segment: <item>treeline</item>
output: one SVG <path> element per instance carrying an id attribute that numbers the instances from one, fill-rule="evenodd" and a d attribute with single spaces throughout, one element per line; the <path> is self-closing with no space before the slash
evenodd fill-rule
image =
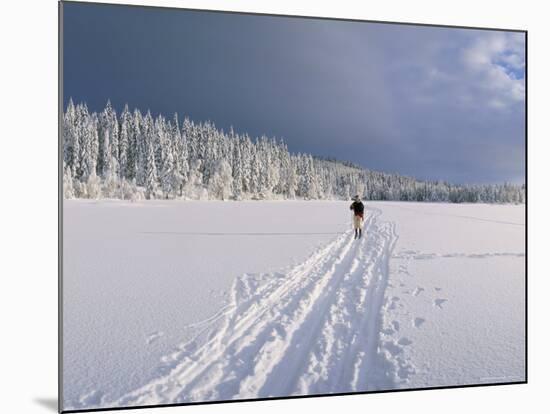
<path id="1" fill-rule="evenodd" d="M 71 99 L 66 109 L 63 122 L 64 198 L 171 199 L 179 198 L 190 199 L 348 199 L 356 193 L 368 200 L 438 201 L 445 202 L 524 202 L 525 186 L 509 185 L 455 185 L 440 181 L 420 181 L 410 177 L 367 170 L 350 163 L 315 157 L 309 154 L 291 154 L 284 142 L 263 136 L 254 139 L 245 134 L 237 134 L 231 129 L 227 132 L 217 129 L 211 122 L 195 123 L 186 118 L 180 123 L 177 114 L 169 121 L 161 115 L 154 118 L 149 111 L 144 114 L 137 109 L 131 113 L 127 105 L 118 116 L 109 101 L 101 113 L 90 113 L 85 103 L 74 104 Z"/>

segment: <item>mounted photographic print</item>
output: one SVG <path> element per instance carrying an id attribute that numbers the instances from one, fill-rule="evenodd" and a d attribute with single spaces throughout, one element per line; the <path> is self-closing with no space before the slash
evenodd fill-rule
<path id="1" fill-rule="evenodd" d="M 60 407 L 63 412 L 466 386 L 526 383 L 526 31 L 258 14 L 64 1 L 60 3 Z"/>

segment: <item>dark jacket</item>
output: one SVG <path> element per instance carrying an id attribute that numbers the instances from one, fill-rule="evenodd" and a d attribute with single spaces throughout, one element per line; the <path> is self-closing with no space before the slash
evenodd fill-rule
<path id="1" fill-rule="evenodd" d="M 358 215 L 363 216 L 364 210 L 364 204 L 360 201 L 354 201 L 350 206 L 350 210 L 353 210 L 355 215 Z"/>

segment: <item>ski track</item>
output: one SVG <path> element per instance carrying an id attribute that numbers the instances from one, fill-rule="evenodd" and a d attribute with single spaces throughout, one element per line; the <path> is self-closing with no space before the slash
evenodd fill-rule
<path id="1" fill-rule="evenodd" d="M 387 305 L 384 295 L 389 277 L 389 262 L 397 237 L 394 223 L 379 220 L 380 210 L 369 208 L 366 215 L 363 238 L 355 241 L 351 230 L 345 232 L 285 274 L 244 275 L 236 279 L 232 287 L 230 303 L 213 316 L 193 326 L 202 329 L 196 338 L 179 347 L 175 353 L 164 357 L 155 379 L 114 401 L 102 401 L 103 406 L 126 406 L 271 397 L 293 395 L 308 395 L 385 389 L 394 388 L 401 364 L 391 360 L 400 344 L 391 344 L 393 348 L 388 350 L 380 336 L 382 313 Z"/>

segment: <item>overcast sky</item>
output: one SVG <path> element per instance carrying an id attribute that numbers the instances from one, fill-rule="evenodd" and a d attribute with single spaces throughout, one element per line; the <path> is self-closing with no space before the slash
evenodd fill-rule
<path id="1" fill-rule="evenodd" d="M 524 34 L 520 33 L 245 15 L 86 4 L 64 3 L 64 101 L 87 102 L 90 110 L 101 110 L 109 98 L 119 112 L 125 104 L 171 117 L 174 112 L 197 121 L 211 120 L 220 128 L 246 132 L 253 136 L 264 134 L 284 139 L 293 153 L 299 151 L 351 161 L 371 169 L 404 174 L 423 179 L 441 179 L 459 183 L 524 182 L 525 134 Z"/>

